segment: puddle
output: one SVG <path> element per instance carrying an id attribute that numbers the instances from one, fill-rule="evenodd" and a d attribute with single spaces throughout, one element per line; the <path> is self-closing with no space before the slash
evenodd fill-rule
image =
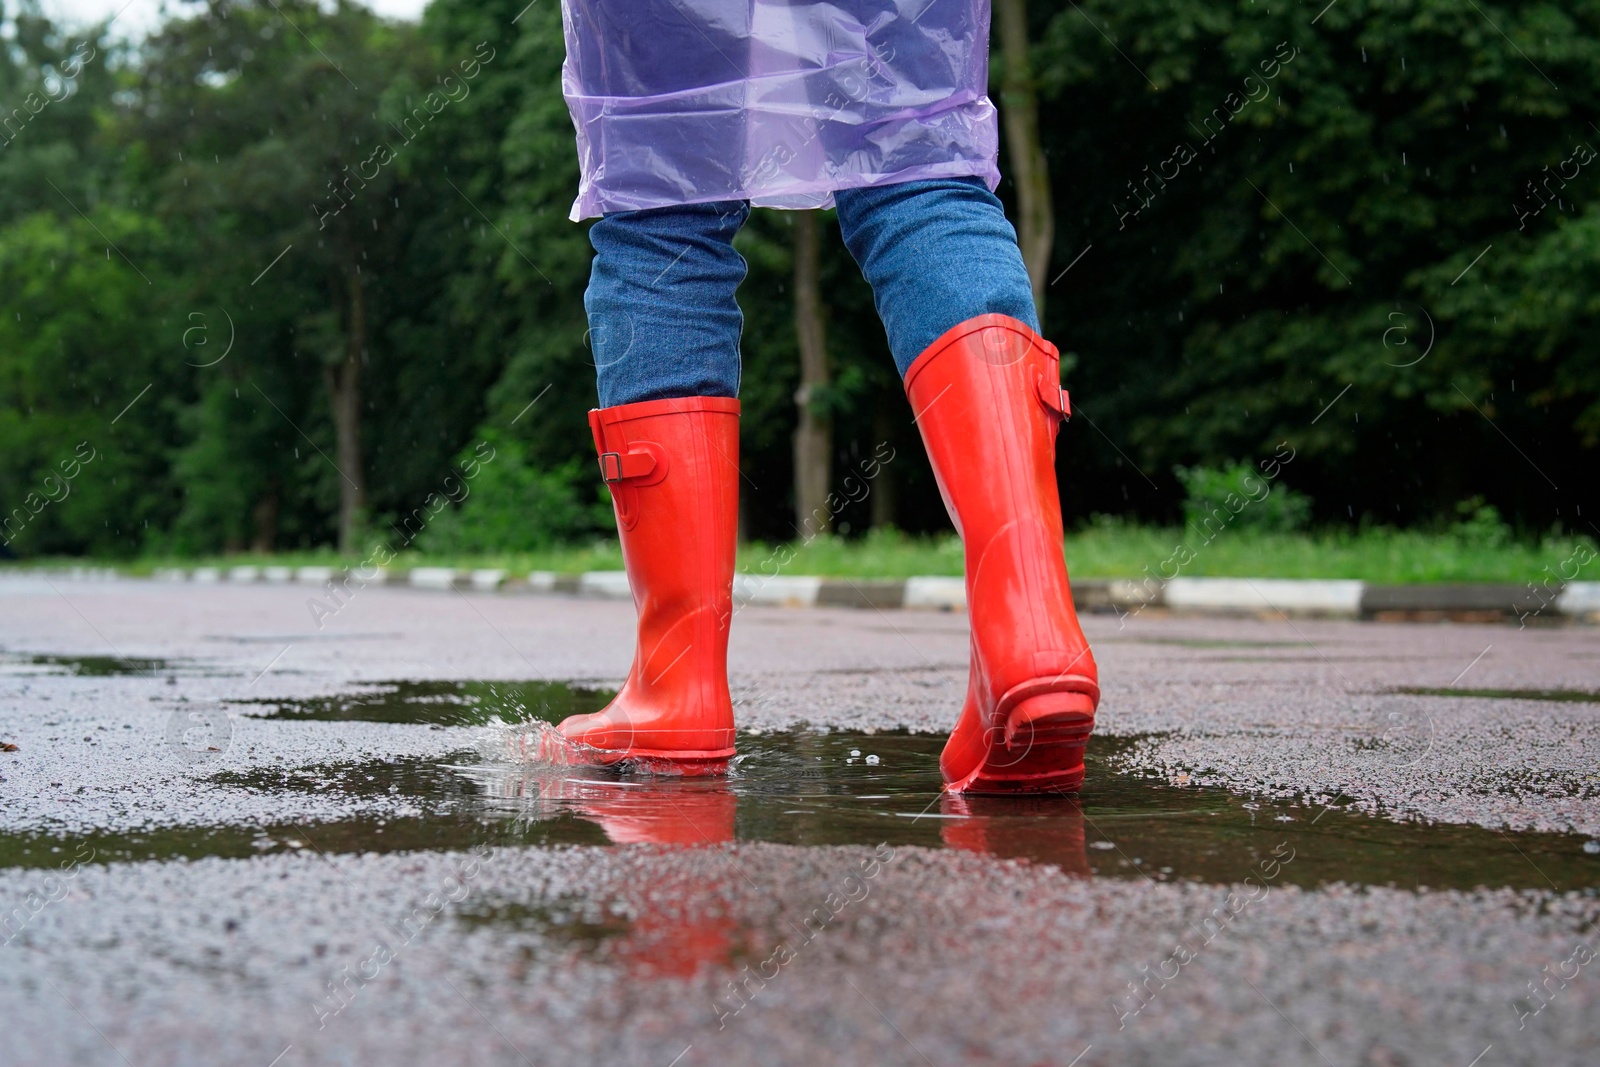
<path id="1" fill-rule="evenodd" d="M 1475 698 L 1537 700 L 1542 701 L 1600 703 L 1600 692 L 1594 691 L 1566 689 L 1495 689 L 1400 687 L 1385 691 L 1396 694 Z"/>
<path id="2" fill-rule="evenodd" d="M 165 659 L 124 657 L 56 655 L 52 654 L 5 654 L 1 661 L 5 666 L 42 667 L 42 671 L 23 671 L 18 673 L 32 673 L 102 677 L 129 675 L 153 675 L 172 669 L 172 664 Z"/>
<path id="3" fill-rule="evenodd" d="M 532 723 L 601 707 L 612 694 L 595 688 L 532 682 L 396 682 L 314 700 L 249 700 L 249 713 L 284 720 L 356 720 L 429 726 L 478 725 L 479 746 L 447 756 L 212 773 L 212 807 L 227 808 L 229 791 L 382 800 L 392 812 L 332 821 L 146 830 L 68 838 L 0 832 L 0 867 L 71 870 L 73 862 L 104 863 L 303 852 L 328 856 L 425 851 L 458 852 L 481 845 L 531 848 L 633 846 L 704 848 L 757 841 L 803 847 L 846 845 L 958 849 L 994 859 L 1053 866 L 1071 877 L 1232 884 L 1275 869 L 1273 884 L 1316 888 L 1333 883 L 1464 890 L 1482 886 L 1595 893 L 1600 883 L 1600 843 L 1577 836 L 1398 823 L 1343 809 L 1320 810 L 1118 771 L 1141 737 L 1096 737 L 1089 746 L 1087 786 L 1078 797 L 964 798 L 942 795 L 937 761 L 943 737 L 902 732 L 785 731 L 741 734 L 736 765 L 726 779 L 676 779 L 593 768 L 540 767 L 493 758 Z M 514 932 L 519 946 L 512 981 L 536 960 L 584 959 L 646 979 L 771 966 L 779 950 L 801 948 L 834 918 L 834 906 L 781 920 L 740 921 L 690 871 L 664 883 L 640 880 L 575 895 L 548 894 L 536 884 L 469 898 L 451 913 L 452 924 Z M 1481 691 L 1447 690 L 1443 695 L 1486 695 Z M 718 1001 L 714 1013 L 743 1009 Z"/>
<path id="4" fill-rule="evenodd" d="M 272 710 L 252 713 L 269 719 L 341 720 L 459 726 L 486 725 L 498 719 L 505 722 L 558 721 L 568 715 L 599 710 L 614 696 L 612 691 L 553 682 L 525 681 L 387 681 L 368 683 L 354 691 L 323 697 L 287 700 L 271 698 L 228 701 L 232 705 L 256 705 Z"/>
<path id="5" fill-rule="evenodd" d="M 895 732 L 877 734 L 801 731 L 741 735 L 736 766 L 726 779 L 672 779 L 594 768 L 554 768 L 488 761 L 472 750 L 444 759 L 403 759 L 305 768 L 218 772 L 209 779 L 220 789 L 391 798 L 396 814 L 317 823 L 162 830 L 67 839 L 0 833 L 0 866 L 46 867 L 92 847 L 95 862 L 214 856 L 233 858 L 311 848 L 324 854 L 465 849 L 479 844 L 529 846 L 657 844 L 695 846 L 758 841 L 797 846 L 879 845 L 953 848 L 1058 867 L 1073 876 L 1233 884 L 1275 860 L 1282 866 L 1278 881 L 1310 888 L 1335 883 L 1466 889 L 1482 886 L 1570 890 L 1600 885 L 1600 845 L 1577 836 L 1400 823 L 1349 811 L 1252 800 L 1218 789 L 1174 785 L 1117 771 L 1118 759 L 1142 738 L 1096 737 L 1090 746 L 1088 783 L 1079 797 L 963 798 L 941 795 L 937 763 L 942 737 Z M 468 682 L 395 684 L 299 710 L 298 717 L 369 718 L 401 722 L 486 721 L 512 696 L 556 719 L 571 706 L 591 707 L 607 694 L 580 688 Z"/>
<path id="6" fill-rule="evenodd" d="M 536 828 L 544 819 L 577 816 L 599 826 L 614 843 L 764 841 L 795 845 L 904 844 L 968 849 L 1002 858 L 1047 863 L 1084 876 L 1236 883 L 1265 861 L 1293 854 L 1280 878 L 1308 888 L 1338 882 L 1418 888 L 1472 888 L 1478 885 L 1576 889 L 1600 883 L 1600 856 L 1586 852 L 1582 837 L 1558 834 L 1505 834 L 1481 828 L 1400 823 L 1350 811 L 1251 800 L 1219 789 L 1171 786 L 1163 780 L 1119 773 L 1114 766 L 1141 738 L 1098 737 L 1090 744 L 1088 781 L 1080 796 L 1029 799 L 943 796 L 936 766 L 943 737 L 898 733 L 794 732 L 741 736 L 738 766 L 726 782 L 678 782 L 591 770 L 565 773 L 499 764 L 458 765 L 459 774 L 479 784 L 484 808 Z"/>

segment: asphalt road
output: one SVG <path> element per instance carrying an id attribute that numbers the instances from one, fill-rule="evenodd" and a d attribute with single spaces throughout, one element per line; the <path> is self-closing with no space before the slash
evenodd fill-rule
<path id="1" fill-rule="evenodd" d="M 947 614 L 749 607 L 737 615 L 731 660 L 746 755 L 731 782 L 696 784 L 530 768 L 511 760 L 527 727 L 483 725 L 533 699 L 604 699 L 534 682 L 616 685 L 631 659 L 631 607 L 616 602 L 368 588 L 317 627 L 305 587 L 0 579 L 0 743 L 0 870 L 0 1064 L 278 1064 L 1052 1064 L 1591 1065 L 1600 1057 L 1600 630 L 1163 617 L 1086 618 L 1105 687 L 1090 782 L 1079 802 L 956 802 L 938 797 L 935 757 L 965 685 L 965 618 Z"/>

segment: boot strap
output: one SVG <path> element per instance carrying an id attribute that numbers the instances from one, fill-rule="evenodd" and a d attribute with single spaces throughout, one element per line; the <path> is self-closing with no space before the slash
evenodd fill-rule
<path id="1" fill-rule="evenodd" d="M 1057 383 L 1052 383 L 1041 375 L 1037 380 L 1037 393 L 1041 402 L 1063 422 L 1070 420 L 1071 413 L 1069 393 Z"/>
<path id="2" fill-rule="evenodd" d="M 632 451 L 624 453 L 610 451 L 599 454 L 599 461 L 602 479 L 609 484 L 646 477 L 653 473 L 657 466 L 657 459 L 650 451 Z"/>

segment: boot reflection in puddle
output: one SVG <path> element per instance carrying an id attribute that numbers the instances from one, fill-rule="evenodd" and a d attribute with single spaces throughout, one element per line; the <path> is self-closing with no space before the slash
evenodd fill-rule
<path id="1" fill-rule="evenodd" d="M 736 798 L 723 782 L 671 781 L 612 782 L 584 779 L 565 779 L 563 784 L 575 787 L 564 797 L 571 811 L 600 825 L 615 844 L 716 845 L 734 841 Z"/>
<path id="2" fill-rule="evenodd" d="M 732 920 L 715 903 L 709 882 L 730 880 L 736 874 L 726 858 L 710 853 L 735 839 L 736 798 L 724 782 L 701 779 L 649 779 L 630 781 L 591 777 L 518 774 L 502 796 L 526 798 L 531 819 L 552 818 L 566 811 L 598 824 L 613 844 L 681 846 L 706 852 L 700 862 L 668 864 L 646 891 L 626 894 L 631 916 L 628 932 L 607 946 L 617 961 L 636 977 L 691 977 L 704 966 L 731 967 L 734 947 Z"/>
<path id="3" fill-rule="evenodd" d="M 941 821 L 942 840 L 946 846 L 990 855 L 1002 859 L 1025 859 L 1029 862 L 1056 865 L 1066 874 L 1087 878 L 1092 876 L 1086 849 L 1085 820 L 1078 797 L 1065 795 L 1043 795 L 1031 797 L 988 797 L 946 793 L 941 799 L 941 812 L 949 818 Z"/>
<path id="4" fill-rule="evenodd" d="M 584 781 L 572 811 L 599 824 L 613 842 L 620 845 L 646 844 L 715 847 L 734 840 L 736 798 L 723 783 L 684 781 L 675 782 L 607 783 Z M 716 864 L 678 875 L 673 881 L 683 879 L 675 893 L 669 885 L 658 885 L 636 898 L 638 908 L 630 933 L 612 946 L 618 960 L 638 976 L 692 977 L 703 966 L 732 965 L 732 924 L 728 915 L 707 912 L 703 884 L 693 884 L 709 873 L 720 879 L 731 873 L 721 856 L 707 862 Z"/>

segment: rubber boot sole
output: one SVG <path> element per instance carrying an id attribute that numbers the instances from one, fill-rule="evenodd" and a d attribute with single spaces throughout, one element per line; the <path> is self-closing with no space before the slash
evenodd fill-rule
<path id="1" fill-rule="evenodd" d="M 727 774 L 729 763 L 736 753 L 733 748 L 702 751 L 679 751 L 634 748 L 626 750 L 589 749 L 589 753 L 598 765 L 607 766 L 626 764 L 633 768 L 647 773 L 688 777 L 707 777 Z"/>
<path id="2" fill-rule="evenodd" d="M 946 784 L 948 792 L 969 794 L 1072 793 L 1080 789 L 1085 777 L 1084 754 L 1094 723 L 1094 700 L 1086 693 L 1062 690 L 1063 678 L 1025 683 L 1010 690 L 1001 698 L 997 715 L 999 722 L 984 760 L 962 780 Z"/>
<path id="3" fill-rule="evenodd" d="M 685 749 L 661 749 L 631 746 L 625 749 L 612 749 L 595 746 L 560 733 L 558 729 L 547 726 L 522 737 L 520 755 L 525 762 L 570 767 L 607 767 L 627 763 L 647 772 L 688 777 L 703 777 L 724 774 L 736 752 L 732 746 L 707 750 Z"/>

